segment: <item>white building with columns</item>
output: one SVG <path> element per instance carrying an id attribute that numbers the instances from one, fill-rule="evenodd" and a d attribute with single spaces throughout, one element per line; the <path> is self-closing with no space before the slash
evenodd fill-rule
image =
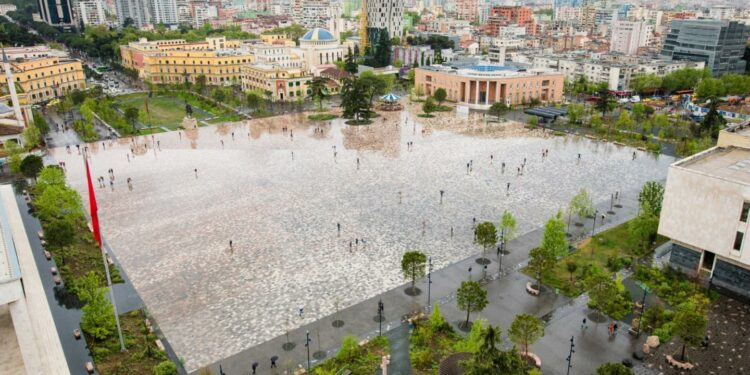
<path id="1" fill-rule="evenodd" d="M 0 374 L 29 375 L 47 374 L 54 375 L 71 375 L 60 341 L 25 228 L 22 221 L 15 195 L 10 185 L 2 185 L 0 191 Z"/>

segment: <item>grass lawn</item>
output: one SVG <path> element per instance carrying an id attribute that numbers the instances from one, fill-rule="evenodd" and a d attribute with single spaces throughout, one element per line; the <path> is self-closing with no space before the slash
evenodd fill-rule
<path id="1" fill-rule="evenodd" d="M 331 120 L 337 118 L 337 116 L 333 114 L 329 113 L 317 113 L 308 116 L 308 119 L 314 121 L 326 121 Z"/>
<path id="2" fill-rule="evenodd" d="M 209 123 L 214 124 L 228 122 L 235 122 L 242 121 L 243 117 L 234 113 L 228 113 L 213 118 L 209 120 L 206 121 Z"/>
<path id="3" fill-rule="evenodd" d="M 155 366 L 162 361 L 167 360 L 167 356 L 157 348 L 155 342 L 157 338 L 154 334 L 149 332 L 144 322 L 145 318 L 140 309 L 119 316 L 126 348 L 126 352 L 120 352 L 119 338 L 116 333 L 106 340 L 101 342 L 95 341 L 93 337 L 87 336 L 87 342 L 92 351 L 98 372 L 103 375 L 110 374 L 126 374 L 151 375 Z"/>
<path id="4" fill-rule="evenodd" d="M 163 129 L 159 127 L 155 127 L 151 128 L 147 128 L 139 129 L 139 134 L 142 135 L 155 134 L 165 132 L 164 129 Z"/>
<path id="5" fill-rule="evenodd" d="M 575 297 L 583 293 L 582 277 L 587 265 L 596 265 L 602 269 L 614 272 L 628 266 L 636 259 L 642 256 L 644 252 L 631 243 L 630 236 L 628 232 L 628 222 L 597 234 L 592 238 L 588 238 L 576 244 L 576 251 L 557 261 L 553 267 L 546 270 L 543 274 L 543 283 L 549 287 L 557 289 L 569 297 Z M 651 252 L 656 247 L 667 241 L 666 237 L 658 236 L 655 245 L 646 252 Z M 567 269 L 567 262 L 574 262 L 577 266 L 577 270 L 571 274 Z M 535 270 L 525 267 L 522 272 L 532 277 L 536 277 Z"/>
<path id="6" fill-rule="evenodd" d="M 137 107 L 142 114 L 142 118 L 146 124 L 156 126 L 164 126 L 170 128 L 175 129 L 181 124 L 185 114 L 185 106 L 184 102 L 176 98 L 161 96 L 156 96 L 148 99 L 148 104 L 149 114 L 146 116 L 146 104 L 147 94 L 142 93 L 118 96 L 117 99 L 121 109 L 131 106 Z M 205 113 L 194 107 L 193 116 L 200 120 L 206 118 Z"/>

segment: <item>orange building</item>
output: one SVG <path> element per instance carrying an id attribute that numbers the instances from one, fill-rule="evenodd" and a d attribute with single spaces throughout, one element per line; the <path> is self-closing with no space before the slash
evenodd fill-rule
<path id="1" fill-rule="evenodd" d="M 473 108 L 485 109 L 495 102 L 504 102 L 509 105 L 528 103 L 533 99 L 537 99 L 545 103 L 552 103 L 561 102 L 563 95 L 564 74 L 550 69 L 531 69 L 523 71 L 497 64 L 483 63 L 478 65 L 465 66 L 457 69 L 448 66 L 436 65 L 417 68 L 415 74 L 415 85 L 423 90 L 425 94 L 432 95 L 437 89 L 442 88 L 447 92 L 447 100 L 467 105 Z"/>
<path id="2" fill-rule="evenodd" d="M 497 35 L 499 27 L 510 24 L 516 24 L 525 27 L 527 35 L 536 35 L 537 30 L 533 16 L 533 12 L 531 8 L 523 6 L 496 6 L 491 8 L 490 13 L 490 20 L 493 20 L 488 25 L 488 33 L 491 35 Z M 506 22 L 503 24 L 503 20 Z"/>

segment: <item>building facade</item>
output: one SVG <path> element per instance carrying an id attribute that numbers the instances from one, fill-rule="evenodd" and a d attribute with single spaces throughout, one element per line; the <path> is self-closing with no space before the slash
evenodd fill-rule
<path id="1" fill-rule="evenodd" d="M 43 21 L 52 26 L 69 27 L 73 26 L 73 15 L 70 0 L 38 0 L 40 16 Z"/>
<path id="2" fill-rule="evenodd" d="M 662 56 L 675 60 L 703 61 L 715 77 L 725 73 L 744 73 L 746 62 L 742 59 L 750 32 L 750 26 L 734 21 L 699 19 L 701 20 L 676 20 L 672 21 L 661 51 Z"/>
<path id="3" fill-rule="evenodd" d="M 522 71 L 497 64 L 484 63 L 477 65 L 465 66 L 456 68 L 442 65 L 436 65 L 417 68 L 415 74 L 415 86 L 422 88 L 427 95 L 432 95 L 439 87 L 446 90 L 448 100 L 467 105 L 474 108 L 485 109 L 495 102 L 503 102 L 509 105 L 517 105 L 530 102 L 534 99 L 547 103 L 553 103 L 562 101 L 564 74 L 547 69 L 533 69 Z"/>
<path id="4" fill-rule="evenodd" d="M 149 0 L 115 0 L 116 11 L 119 25 L 124 26 L 127 21 L 130 20 L 136 28 L 142 28 L 150 24 L 150 7 Z"/>
<path id="5" fill-rule="evenodd" d="M 178 84 L 186 82 L 195 83 L 199 76 L 205 76 L 207 85 L 224 85 L 239 84 L 242 65 L 254 61 L 254 55 L 242 47 L 242 43 L 237 40 L 228 40 L 224 37 L 208 38 L 202 42 L 187 42 L 183 40 L 170 40 L 148 41 L 144 38 L 120 47 L 121 58 L 123 67 L 136 70 L 141 78 L 147 81 L 159 84 Z"/>
<path id="6" fill-rule="evenodd" d="M 366 8 L 367 24 L 368 28 L 387 28 L 391 37 L 401 37 L 403 32 L 404 5 L 403 0 L 366 0 Z"/>
<path id="7" fill-rule="evenodd" d="M 711 280 L 712 284 L 750 298 L 750 240 L 744 241 L 750 232 L 750 175 L 747 170 L 750 165 L 750 128 L 735 128 L 730 131 L 722 130 L 716 147 L 671 164 L 668 174 L 658 232 L 673 242 L 670 258 L 670 266 L 692 275 Z"/>
<path id="8" fill-rule="evenodd" d="M 466 20 L 470 22 L 474 22 L 478 21 L 479 11 L 478 0 L 455 0 L 455 11 L 457 19 Z"/>
<path id="9" fill-rule="evenodd" d="M 316 28 L 307 32 L 299 41 L 299 49 L 303 51 L 308 70 L 312 69 L 317 66 L 335 64 L 336 61 L 343 61 L 347 53 L 347 48 L 340 44 L 339 40 L 328 30 L 320 28 Z"/>
<path id="10" fill-rule="evenodd" d="M 53 57 L 43 57 L 34 59 L 9 61 L 16 84 L 21 90 L 19 96 L 24 95 L 29 104 L 34 104 L 51 100 L 65 95 L 69 92 L 76 89 L 86 89 L 85 77 L 81 61 L 67 58 Z M 0 81 L 3 85 L 7 84 L 7 77 L 1 76 Z"/>
<path id="11" fill-rule="evenodd" d="M 79 10 L 79 16 L 81 21 L 84 25 L 91 26 L 103 24 L 106 24 L 106 19 L 103 5 L 102 0 L 82 0 L 78 2 Z"/>
<path id="12" fill-rule="evenodd" d="M 635 55 L 640 47 L 645 47 L 651 44 L 653 39 L 653 26 L 641 21 L 635 22 L 618 20 L 612 23 L 612 28 L 610 46 L 610 52 L 618 52 L 627 55 Z"/>
<path id="13" fill-rule="evenodd" d="M 256 63 L 242 65 L 242 87 L 243 91 L 257 90 L 262 92 L 273 101 L 293 101 L 302 100 L 309 95 L 308 83 L 314 78 L 303 69 L 297 68 L 284 68 L 274 64 Z"/>

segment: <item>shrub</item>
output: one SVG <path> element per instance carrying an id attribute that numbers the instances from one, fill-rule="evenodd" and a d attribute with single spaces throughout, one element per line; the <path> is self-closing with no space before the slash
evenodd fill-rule
<path id="1" fill-rule="evenodd" d="M 177 366 L 172 362 L 167 360 L 161 362 L 154 367 L 153 371 L 155 375 L 178 375 Z"/>

